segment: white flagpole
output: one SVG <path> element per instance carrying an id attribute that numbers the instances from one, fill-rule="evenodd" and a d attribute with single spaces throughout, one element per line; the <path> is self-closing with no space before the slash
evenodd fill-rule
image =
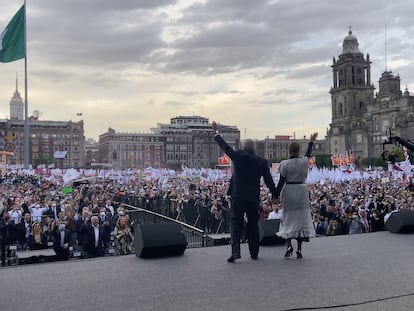
<path id="1" fill-rule="evenodd" d="M 29 131 L 28 108 L 28 94 L 27 71 L 27 34 L 26 11 L 26 0 L 24 0 L 24 43 L 25 55 L 24 62 L 25 84 L 25 104 L 24 108 L 25 108 L 24 137 L 24 168 L 27 169 L 29 168 Z"/>

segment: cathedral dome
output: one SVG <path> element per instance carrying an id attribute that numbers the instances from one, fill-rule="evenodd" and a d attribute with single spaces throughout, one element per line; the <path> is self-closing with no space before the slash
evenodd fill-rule
<path id="1" fill-rule="evenodd" d="M 357 38 L 353 35 L 351 30 L 349 30 L 348 34 L 349 35 L 345 37 L 343 43 L 343 49 L 342 54 L 353 53 L 351 54 L 360 53 L 359 48 L 359 44 Z"/>

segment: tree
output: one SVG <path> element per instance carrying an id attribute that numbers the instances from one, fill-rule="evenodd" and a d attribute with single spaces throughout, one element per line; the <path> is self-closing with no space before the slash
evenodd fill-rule
<path id="1" fill-rule="evenodd" d="M 315 156 L 316 164 L 317 167 L 324 167 L 331 168 L 332 166 L 331 156 L 328 154 L 319 154 Z"/>
<path id="2" fill-rule="evenodd" d="M 387 162 L 382 159 L 383 158 L 364 158 L 359 161 L 361 165 L 361 166 L 366 167 L 370 166 L 375 167 L 384 167 L 384 169 L 387 165 Z"/>

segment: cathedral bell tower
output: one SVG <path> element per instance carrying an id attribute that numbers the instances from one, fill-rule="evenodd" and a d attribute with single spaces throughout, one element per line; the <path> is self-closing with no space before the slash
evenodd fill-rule
<path id="1" fill-rule="evenodd" d="M 367 124 L 363 119 L 364 115 L 367 111 L 367 107 L 372 101 L 375 89 L 371 82 L 371 64 L 368 53 L 365 59 L 364 56 L 359 50 L 359 44 L 357 39 L 352 33 L 351 28 L 343 41 L 343 48 L 342 52 L 337 59 L 333 58 L 333 63 L 332 67 L 333 75 L 333 86 L 330 90 L 331 98 L 332 120 L 328 134 L 328 143 L 330 154 L 344 154 L 351 151 L 355 157 L 359 156 L 364 157 L 368 157 L 367 143 L 369 130 Z"/>

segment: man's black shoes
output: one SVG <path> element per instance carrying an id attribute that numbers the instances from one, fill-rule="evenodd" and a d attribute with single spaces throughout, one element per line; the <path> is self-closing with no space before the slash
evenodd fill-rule
<path id="1" fill-rule="evenodd" d="M 229 263 L 233 263 L 237 260 L 235 259 L 239 259 L 242 257 L 239 255 L 231 255 L 227 260 Z"/>

